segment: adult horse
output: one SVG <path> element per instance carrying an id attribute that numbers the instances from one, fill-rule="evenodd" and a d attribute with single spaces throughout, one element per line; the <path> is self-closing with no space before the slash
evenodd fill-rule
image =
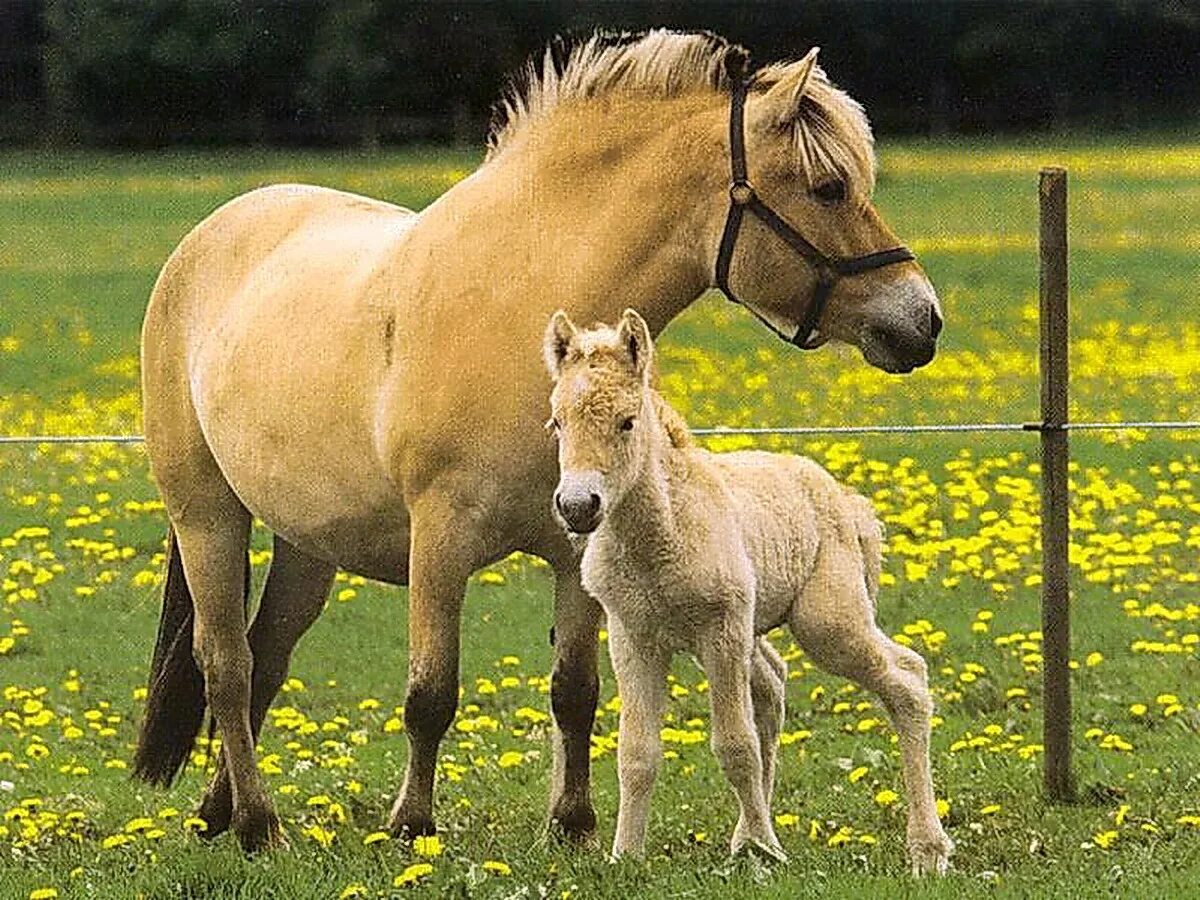
<path id="1" fill-rule="evenodd" d="M 655 334 L 715 282 L 780 333 L 807 347 L 835 338 L 859 346 L 869 362 L 890 372 L 908 371 L 932 358 L 941 320 L 930 282 L 870 205 L 874 166 L 871 134 L 861 107 L 829 83 L 812 55 L 749 73 L 746 51 L 712 35 L 655 31 L 636 38 L 593 37 L 557 61 L 552 53 L 503 104 L 484 165 L 419 214 L 382 202 L 318 187 L 276 185 L 235 198 L 193 229 L 169 258 L 150 297 L 141 344 L 147 450 L 170 522 L 168 574 L 135 770 L 151 782 L 168 783 L 187 758 L 207 705 L 223 738 L 221 761 L 199 809 L 211 836 L 232 826 L 247 851 L 281 839 L 279 823 L 254 762 L 254 742 L 296 642 L 320 613 L 337 566 L 409 587 L 409 677 L 404 717 L 411 754 L 390 823 L 396 833 L 430 834 L 437 748 L 455 712 L 458 694 L 460 607 L 471 572 L 520 548 L 550 560 L 556 573 L 551 704 L 556 724 L 551 816 L 571 837 L 586 838 L 596 826 L 589 794 L 589 740 L 596 704 L 598 607 L 580 588 L 577 557 L 549 513 L 556 472 L 554 442 L 540 431 L 547 393 L 539 345 L 549 313 L 564 307 L 577 321 L 613 320 L 626 305 L 640 309 Z M 252 516 L 274 531 L 274 555 L 254 622 L 245 623 L 246 555 Z"/>

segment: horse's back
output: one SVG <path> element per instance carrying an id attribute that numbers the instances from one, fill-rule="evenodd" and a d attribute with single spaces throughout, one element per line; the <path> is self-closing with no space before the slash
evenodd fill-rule
<path id="1" fill-rule="evenodd" d="M 168 510 L 183 507 L 198 490 L 197 479 L 214 479 L 216 471 L 251 511 L 300 546 L 327 557 L 346 548 L 322 546 L 344 518 L 369 520 L 378 534 L 391 533 L 395 545 L 367 555 L 403 556 L 406 538 L 402 514 L 389 504 L 395 489 L 379 466 L 373 446 L 377 397 L 391 365 L 395 286 L 385 282 L 388 264 L 417 215 L 398 206 L 349 193 L 305 185 L 278 185 L 249 192 L 226 203 L 193 229 L 168 260 L 154 288 L 143 325 L 143 387 L 147 446 Z"/>

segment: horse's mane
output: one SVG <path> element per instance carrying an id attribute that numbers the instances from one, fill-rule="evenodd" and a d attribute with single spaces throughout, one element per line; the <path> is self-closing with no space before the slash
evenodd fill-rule
<path id="1" fill-rule="evenodd" d="M 598 32 L 575 44 L 551 43 L 540 59 L 534 57 L 518 74 L 495 110 L 488 140 L 487 160 L 499 156 L 514 137 L 534 123 L 549 117 L 562 105 L 621 92 L 668 99 L 692 91 L 729 92 L 732 79 L 744 77 L 750 53 L 744 48 L 708 32 L 680 32 L 658 29 L 635 35 Z M 798 169 L 811 184 L 831 175 L 848 180 L 851 190 L 864 197 L 873 190 L 875 165 L 871 129 L 861 106 L 829 81 L 822 68 L 815 66 L 796 117 L 789 123 L 792 127 Z M 763 92 L 779 80 L 787 63 L 771 63 L 754 74 L 752 91 Z"/>

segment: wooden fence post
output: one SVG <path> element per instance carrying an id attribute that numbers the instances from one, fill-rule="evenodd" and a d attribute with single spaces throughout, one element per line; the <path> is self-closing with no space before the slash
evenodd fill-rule
<path id="1" fill-rule="evenodd" d="M 1074 786 L 1071 768 L 1071 721 L 1069 595 L 1069 498 L 1068 477 L 1069 443 L 1066 427 L 1068 411 L 1068 319 L 1067 174 L 1064 168 L 1048 167 L 1040 171 L 1040 344 L 1042 508 L 1042 615 L 1044 678 L 1044 782 L 1047 798 L 1054 803 L 1074 800 Z"/>

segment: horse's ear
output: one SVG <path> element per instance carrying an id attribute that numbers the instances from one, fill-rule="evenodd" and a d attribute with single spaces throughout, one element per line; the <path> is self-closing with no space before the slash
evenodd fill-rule
<path id="1" fill-rule="evenodd" d="M 649 378 L 651 360 L 653 353 L 653 344 L 649 327 L 643 318 L 636 310 L 629 308 L 624 311 L 618 327 L 618 339 L 621 346 L 629 356 L 629 360 L 636 374 L 645 380 Z"/>
<path id="2" fill-rule="evenodd" d="M 543 353 L 545 364 L 552 379 L 557 380 L 569 351 L 571 343 L 577 333 L 577 328 L 563 310 L 557 310 L 550 319 L 544 336 Z"/>
<path id="3" fill-rule="evenodd" d="M 798 116 L 801 100 L 816 68 L 816 60 L 820 48 L 814 46 L 803 59 L 786 67 L 778 81 L 767 91 L 764 100 L 772 109 L 776 110 L 779 121 L 783 122 L 792 121 Z"/>

